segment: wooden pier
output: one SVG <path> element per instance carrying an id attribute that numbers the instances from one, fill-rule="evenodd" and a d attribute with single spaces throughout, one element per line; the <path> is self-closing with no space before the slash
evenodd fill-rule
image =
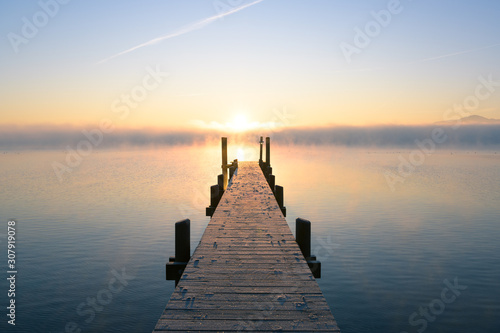
<path id="1" fill-rule="evenodd" d="M 341 332 L 302 252 L 288 226 L 278 203 L 260 167 L 258 162 L 239 162 L 238 167 L 222 196 L 199 244 L 186 266 L 176 288 L 156 325 L 154 332 L 234 332 L 238 331 L 279 332 Z"/>

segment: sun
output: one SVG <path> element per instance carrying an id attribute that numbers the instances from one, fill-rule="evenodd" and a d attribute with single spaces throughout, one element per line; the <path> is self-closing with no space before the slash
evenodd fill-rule
<path id="1" fill-rule="evenodd" d="M 229 123 L 231 129 L 232 129 L 237 132 L 242 132 L 247 130 L 251 127 L 249 121 L 248 123 L 247 117 L 243 114 L 237 114 L 231 123 Z"/>
<path id="2" fill-rule="evenodd" d="M 229 117 L 224 119 L 229 119 L 223 123 L 215 121 L 208 122 L 201 120 L 193 120 L 192 123 L 196 126 L 201 128 L 226 131 L 232 132 L 239 133 L 250 131 L 263 130 L 275 130 L 281 127 L 282 125 L 276 122 L 275 119 L 267 122 L 261 122 L 253 120 L 248 119 L 245 113 L 238 112 L 240 113 L 233 113 L 234 115 L 232 119 Z"/>

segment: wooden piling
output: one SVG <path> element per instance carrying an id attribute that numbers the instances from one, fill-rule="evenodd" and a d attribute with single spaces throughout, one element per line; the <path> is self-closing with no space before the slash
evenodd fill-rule
<path id="1" fill-rule="evenodd" d="M 228 162 L 227 155 L 227 140 L 226 136 L 221 138 L 222 152 L 222 163 L 223 181 L 223 190 L 225 191 L 227 187 L 228 181 L 228 170 L 227 166 Z"/>
<path id="2" fill-rule="evenodd" d="M 237 168 L 238 162 L 238 161 L 236 158 L 232 163 L 229 169 L 229 178 L 230 180 L 233 176 Z"/>
<path id="3" fill-rule="evenodd" d="M 267 179 L 269 180 L 269 176 L 272 175 L 273 170 L 271 166 L 267 166 L 266 169 L 265 174 Z"/>
<path id="4" fill-rule="evenodd" d="M 223 176 L 224 178 L 223 174 L 219 174 L 217 178 L 217 183 L 220 187 L 220 190 L 223 191 L 224 183 Z"/>
<path id="5" fill-rule="evenodd" d="M 269 185 L 271 189 L 273 192 L 274 194 L 275 190 L 275 176 L 271 174 L 270 173 L 268 180 Z"/>
<path id="6" fill-rule="evenodd" d="M 219 187 L 219 202 L 224 192 L 224 178 L 223 174 L 219 174 L 217 178 L 217 184 Z"/>
<path id="7" fill-rule="evenodd" d="M 266 137 L 266 163 L 267 167 L 269 167 L 271 166 L 270 161 L 270 137 Z"/>
<path id="8" fill-rule="evenodd" d="M 166 265 L 166 280 L 175 280 L 176 287 L 190 259 L 190 219 L 185 219 L 175 223 L 175 257 L 170 257 L 169 261 Z"/>
<path id="9" fill-rule="evenodd" d="M 259 164 L 262 168 L 263 158 L 262 160 L 263 156 L 263 146 L 264 140 L 263 142 L 263 137 L 261 136 L 259 141 L 260 147 Z"/>
<path id="10" fill-rule="evenodd" d="M 175 255 L 176 261 L 183 262 L 188 262 L 190 258 L 190 219 L 185 219 L 175 223 Z"/>
<path id="11" fill-rule="evenodd" d="M 316 256 L 311 254 L 311 222 L 308 220 L 300 218 L 296 218 L 296 240 L 306 260 L 309 267 L 315 278 L 321 278 L 321 262 L 317 260 Z"/>
<path id="12" fill-rule="evenodd" d="M 210 197 L 210 206 L 214 208 L 218 205 L 220 198 L 220 189 L 219 185 L 212 185 L 210 189 L 211 196 Z"/>
<path id="13" fill-rule="evenodd" d="M 296 218 L 296 240 L 298 245 L 301 250 L 304 257 L 307 258 L 311 256 L 311 222 L 308 220 L 300 218 Z"/>
<path id="14" fill-rule="evenodd" d="M 275 191 L 274 191 L 276 199 L 281 210 L 283 215 L 286 217 L 286 208 L 284 205 L 284 191 L 283 187 L 279 185 L 275 185 Z"/>

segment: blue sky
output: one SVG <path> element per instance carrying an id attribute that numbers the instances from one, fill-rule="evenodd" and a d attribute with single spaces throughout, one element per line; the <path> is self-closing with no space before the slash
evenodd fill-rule
<path id="1" fill-rule="evenodd" d="M 496 1 L 408 1 L 333 1 L 266 0 L 249 5 L 255 1 L 74 1 L 59 5 L 58 10 L 26 44 L 18 44 L 18 53 L 9 38 L 13 33 L 22 36 L 23 18 L 33 23 L 33 16 L 43 10 L 37 1 L 3 1 L 0 6 L 1 53 L 0 58 L 2 113 L 2 124 L 70 124 L 78 126 L 95 123 L 112 113 L 111 103 L 142 81 L 149 68 L 157 68 L 169 73 L 168 77 L 118 125 L 124 127 L 188 128 L 200 123 L 226 123 L 236 115 L 244 114 L 248 120 L 264 124 L 273 118 L 273 110 L 286 107 L 294 116 L 292 126 L 392 124 L 417 124 L 443 120 L 444 111 L 473 94 L 480 76 L 500 80 L 500 19 L 500 3 Z M 398 7 L 398 14 L 391 14 L 390 22 L 376 31 L 368 46 L 362 48 L 347 61 L 340 46 L 345 43 L 355 46 L 356 27 L 362 30 L 375 20 L 372 12 L 387 11 L 390 6 Z M 482 101 L 472 113 L 491 118 L 500 118 L 500 90 Z M 156 38 L 181 31 L 187 32 L 100 63 L 104 59 Z M 198 22 L 247 5 L 247 7 L 196 29 L 190 30 Z M 55 0 L 42 1 L 52 5 Z"/>

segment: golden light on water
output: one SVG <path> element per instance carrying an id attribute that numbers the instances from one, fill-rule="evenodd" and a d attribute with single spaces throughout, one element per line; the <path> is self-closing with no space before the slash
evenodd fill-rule
<path id="1" fill-rule="evenodd" d="M 259 157 L 259 149 L 258 144 L 254 145 L 246 143 L 245 144 L 239 143 L 234 143 L 232 147 L 229 139 L 228 144 L 228 156 L 229 162 L 236 158 L 239 161 L 258 161 Z"/>
<path id="2" fill-rule="evenodd" d="M 238 161 L 244 161 L 245 159 L 245 154 L 243 149 L 242 148 L 238 148 L 237 151 L 237 155 L 236 153 Z"/>

